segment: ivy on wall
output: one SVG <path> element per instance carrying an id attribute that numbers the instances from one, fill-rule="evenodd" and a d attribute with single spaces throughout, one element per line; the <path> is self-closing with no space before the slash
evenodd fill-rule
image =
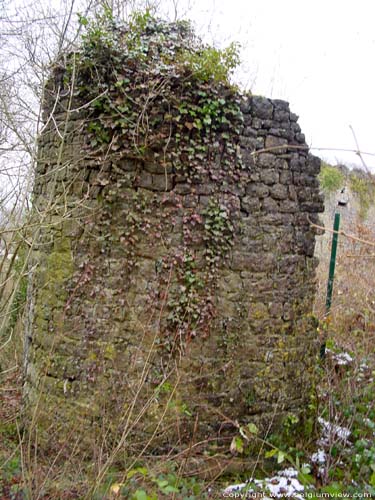
<path id="1" fill-rule="evenodd" d="M 230 219 L 234 209 L 222 194 L 228 182 L 239 185 L 244 177 L 239 142 L 243 121 L 237 89 L 230 84 L 230 77 L 239 61 L 239 47 L 235 43 L 222 50 L 203 45 L 195 36 L 189 24 L 185 22 L 166 23 L 153 17 L 147 12 L 134 14 L 128 25 L 118 25 L 109 14 L 92 22 L 82 17 L 81 22 L 85 29 L 80 50 L 70 55 L 63 66 L 63 90 L 71 92 L 78 106 L 89 107 L 86 129 L 88 140 L 87 148 L 90 154 L 100 157 L 114 154 L 118 157 L 160 165 L 165 169 L 165 191 L 171 191 L 171 178 L 188 186 L 206 184 L 208 200 L 205 208 L 187 210 L 183 223 L 183 241 L 176 255 L 165 257 L 162 264 L 165 274 L 173 267 L 177 284 L 169 293 L 168 306 L 168 334 L 164 344 L 170 352 L 174 350 L 170 337 L 175 333 L 179 340 L 179 346 L 198 334 L 208 335 L 213 311 L 213 296 L 217 271 L 231 248 L 235 231 Z M 158 210 L 149 199 L 143 207 L 128 200 L 130 213 L 126 219 L 127 230 L 121 236 L 128 253 L 127 265 L 132 263 L 131 247 L 137 244 L 141 233 L 153 232 L 156 239 L 161 237 L 161 228 L 152 227 L 149 214 Z M 196 254 L 195 241 L 198 233 L 202 235 L 204 247 L 203 264 L 197 264 L 201 257 Z M 116 201 L 107 189 L 103 207 L 107 215 Z M 135 172 L 132 181 L 135 187 L 137 180 Z M 143 197 L 140 191 L 135 196 Z"/>

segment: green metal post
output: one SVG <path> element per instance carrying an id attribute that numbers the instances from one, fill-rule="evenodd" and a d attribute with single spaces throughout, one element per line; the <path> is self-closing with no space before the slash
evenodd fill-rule
<path id="1" fill-rule="evenodd" d="M 326 316 L 328 315 L 331 307 L 334 278 L 336 260 L 338 239 L 338 233 L 340 225 L 340 213 L 335 213 L 334 223 L 333 228 L 333 234 L 331 248 L 331 254 L 329 270 L 329 274 L 327 286 L 326 305 Z M 325 357 L 326 344 L 325 343 L 321 345 L 320 354 L 321 358 Z"/>
<path id="2" fill-rule="evenodd" d="M 329 271 L 329 275 L 327 287 L 326 306 L 326 314 L 328 314 L 330 310 L 331 306 L 332 298 L 333 286 L 335 269 L 337 249 L 338 239 L 338 233 L 340 225 L 340 213 L 335 213 L 332 242 L 331 249 L 331 254 Z"/>

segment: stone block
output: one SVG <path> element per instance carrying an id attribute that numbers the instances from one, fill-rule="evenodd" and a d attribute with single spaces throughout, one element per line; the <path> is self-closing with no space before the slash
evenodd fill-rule
<path id="1" fill-rule="evenodd" d="M 288 187 L 282 184 L 275 184 L 270 187 L 270 193 L 271 197 L 277 200 L 284 200 L 288 198 Z"/>
<path id="2" fill-rule="evenodd" d="M 286 146 L 288 143 L 287 139 L 284 138 L 271 135 L 267 135 L 265 141 L 265 149 L 270 150 L 273 154 L 282 153 L 283 153 L 287 150 Z"/>
<path id="3" fill-rule="evenodd" d="M 263 198 L 269 195 L 270 189 L 266 184 L 260 183 L 250 183 L 246 188 L 246 192 L 249 196 L 257 198 Z"/>
<path id="4" fill-rule="evenodd" d="M 254 198 L 247 196 L 245 196 L 245 197 L 241 199 L 241 210 L 248 214 L 259 211 L 261 205 L 259 200 L 258 198 Z"/>
<path id="5" fill-rule="evenodd" d="M 279 173 L 276 169 L 265 168 L 260 171 L 260 178 L 262 182 L 268 185 L 278 184 L 279 180 Z"/>
<path id="6" fill-rule="evenodd" d="M 258 118 L 263 119 L 272 119 L 274 107 L 271 100 L 260 96 L 254 96 L 251 101 L 252 114 Z"/>

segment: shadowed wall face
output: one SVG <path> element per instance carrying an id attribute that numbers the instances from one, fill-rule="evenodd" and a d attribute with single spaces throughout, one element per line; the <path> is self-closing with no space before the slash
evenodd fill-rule
<path id="1" fill-rule="evenodd" d="M 28 299 L 28 319 L 26 342 L 25 416 L 35 414 L 40 444 L 45 448 L 71 444 L 91 455 L 90 446 L 126 444 L 126 453 L 132 456 L 149 445 L 156 454 L 213 437 L 228 448 L 227 438 L 237 431 L 229 421 L 277 423 L 290 412 L 301 413 L 308 400 L 318 347 L 315 329 L 311 317 L 316 262 L 313 256 L 315 235 L 308 221 L 316 222 L 322 207 L 317 178 L 321 161 L 310 155 L 296 117 L 284 101 L 240 95 L 228 86 L 177 75 L 168 68 L 160 75 L 128 61 L 117 69 L 117 87 L 104 72 L 99 77 L 108 84 L 102 97 L 92 102 L 96 75 L 77 58 L 72 84 L 72 69 L 48 84 L 44 107 L 46 124 L 39 142 L 39 155 L 34 188 L 34 209 L 43 220 L 34 249 Z M 163 35 L 175 33 L 173 25 Z"/>

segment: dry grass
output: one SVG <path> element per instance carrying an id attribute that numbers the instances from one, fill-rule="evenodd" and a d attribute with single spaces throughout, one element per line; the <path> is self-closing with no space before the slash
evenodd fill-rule
<path id="1" fill-rule="evenodd" d="M 342 235 L 340 235 L 339 240 L 331 311 L 327 323 L 328 334 L 344 349 L 360 354 L 371 355 L 375 344 L 375 247 L 369 245 Z M 325 305 L 328 273 L 330 254 L 331 234 L 326 234 L 318 244 L 320 256 L 320 262 L 317 273 L 318 288 L 317 288 L 316 313 L 321 322 L 325 317 Z M 375 243 L 375 233 L 358 220 L 354 224 L 350 224 L 346 231 L 357 238 Z"/>
<path id="2" fill-rule="evenodd" d="M 220 484 L 216 484 L 211 481 L 202 482 L 192 478 L 185 479 L 170 457 L 166 457 L 165 462 L 156 464 L 145 455 L 134 465 L 133 472 L 142 461 L 143 472 L 135 472 L 130 480 L 127 472 L 111 467 L 111 459 L 104 467 L 94 463 L 84 469 L 68 461 L 62 466 L 55 463 L 55 457 L 40 458 L 31 454 L 26 444 L 21 441 L 18 425 L 21 390 L 22 340 L 23 320 L 19 320 L 14 331 L 14 337 L 0 353 L 0 364 L 7 367 L 0 375 L 0 499 L 26 499 L 33 500 L 95 498 L 119 498 L 117 485 L 127 484 L 132 491 L 141 490 L 155 492 L 157 496 L 147 498 L 168 498 L 183 499 L 182 491 L 191 498 L 220 498 L 219 493 Z M 334 346 L 334 350 L 341 349 L 353 355 L 353 363 L 348 367 L 340 367 L 330 358 L 323 369 L 318 412 L 330 421 L 358 432 L 358 417 L 357 404 L 363 402 L 367 409 L 359 416 L 366 421 L 373 407 L 365 398 L 364 392 L 371 370 L 375 368 L 374 354 L 375 334 L 375 248 L 346 237 L 340 237 L 331 313 L 329 320 L 325 319 L 325 303 L 331 235 L 325 235 L 318 244 L 321 257 L 317 273 L 318 289 L 315 312 L 321 321 L 321 328 L 328 337 L 330 346 Z M 342 460 L 349 460 L 344 450 L 337 452 L 338 443 L 334 439 L 329 445 L 330 454 L 324 472 L 316 473 L 316 485 L 323 487 L 332 481 L 332 477 L 339 470 Z M 373 232 L 357 220 L 350 230 L 358 239 L 375 240 Z M 163 480 L 175 485 L 180 493 L 167 493 L 159 486 Z M 365 359 L 367 363 L 367 372 L 363 373 L 361 366 Z M 195 449 L 188 458 L 194 460 Z M 348 413 L 342 409 L 354 409 Z"/>

